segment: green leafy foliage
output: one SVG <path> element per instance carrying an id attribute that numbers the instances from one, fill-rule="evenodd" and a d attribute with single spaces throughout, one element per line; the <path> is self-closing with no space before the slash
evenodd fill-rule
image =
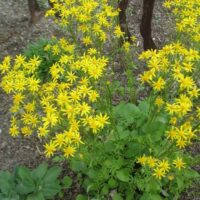
<path id="1" fill-rule="evenodd" d="M 54 55 L 49 52 L 44 50 L 47 45 L 55 43 L 54 42 L 54 40 L 40 39 L 38 41 L 34 43 L 29 45 L 24 52 L 24 56 L 25 55 L 27 59 L 33 58 L 34 56 L 37 57 L 37 56 L 40 58 L 41 62 L 38 68 L 35 73 L 35 76 L 41 80 L 42 82 L 46 82 L 48 81 L 50 77 L 49 72 L 50 68 L 53 64 L 54 63 L 59 60 L 59 56 Z"/>
<path id="2" fill-rule="evenodd" d="M 138 163 L 138 157 L 142 155 L 164 155 L 168 153 L 173 157 L 178 156 L 177 152 L 170 151 L 171 153 L 162 150 L 168 148 L 165 133 L 167 129 L 169 121 L 168 115 L 161 111 L 157 113 L 156 117 L 152 114 L 156 111 L 150 109 L 150 100 L 145 100 L 136 105 L 129 103 L 121 102 L 120 104 L 112 108 L 113 116 L 113 122 L 116 127 L 115 131 L 112 129 L 103 136 L 95 140 L 93 137 L 87 137 L 87 145 L 82 146 L 77 155 L 82 154 L 81 159 L 77 156 L 71 159 L 70 166 L 72 170 L 77 172 L 82 178 L 82 183 L 81 184 L 85 189 L 88 198 L 105 200 L 111 195 L 113 200 L 118 200 L 125 199 L 129 200 L 136 199 L 150 199 L 154 200 L 178 198 L 180 194 L 189 184 L 200 175 L 190 169 L 186 169 L 176 172 L 176 177 L 172 180 L 165 179 L 165 181 L 162 181 L 152 176 L 152 172 L 148 167 L 144 167 Z"/>
<path id="3" fill-rule="evenodd" d="M 55 195 L 59 193 L 61 189 L 60 181 L 58 180 L 58 176 L 59 176 L 61 172 L 61 168 L 59 167 L 52 167 L 48 169 L 48 164 L 44 163 L 40 165 L 35 169 L 31 171 L 31 170 L 25 167 L 21 166 L 17 167 L 12 174 L 10 172 L 6 171 L 0 171 L 0 196 L 2 200 L 12 200 L 10 199 L 17 200 L 39 200 L 52 199 L 56 196 Z"/>

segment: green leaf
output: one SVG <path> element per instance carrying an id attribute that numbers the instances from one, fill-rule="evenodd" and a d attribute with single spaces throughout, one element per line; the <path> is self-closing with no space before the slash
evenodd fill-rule
<path id="1" fill-rule="evenodd" d="M 88 200 L 87 196 L 80 194 L 76 197 L 76 200 Z"/>
<path id="2" fill-rule="evenodd" d="M 12 178 L 11 174 L 7 171 L 0 171 L 0 190 L 3 194 L 8 195 L 15 185 L 14 184 L 14 180 L 12 180 Z M 13 185 L 11 184 L 12 182 L 13 184 Z"/>
<path id="3" fill-rule="evenodd" d="M 65 176 L 62 181 L 64 187 L 67 188 L 71 187 L 72 183 L 72 179 L 68 176 Z"/>
<path id="4" fill-rule="evenodd" d="M 16 187 L 16 190 L 19 194 L 24 195 L 28 194 L 34 191 L 35 190 L 35 186 L 34 183 L 32 183 L 28 181 L 24 180 L 24 181 L 19 183 Z"/>
<path id="5" fill-rule="evenodd" d="M 181 191 L 185 188 L 184 181 L 182 177 L 176 177 L 177 185 L 178 185 L 178 189 Z"/>
<path id="6" fill-rule="evenodd" d="M 44 176 L 47 171 L 48 166 L 47 163 L 44 163 L 40 164 L 37 168 L 32 171 L 32 177 L 37 180 L 38 179 L 43 179 Z"/>
<path id="7" fill-rule="evenodd" d="M 119 117 L 123 119 L 129 123 L 134 122 L 134 119 L 141 115 L 141 113 L 138 107 L 133 104 L 129 103 L 128 103 L 123 102 L 118 105 L 114 107 L 114 114 L 116 117 L 117 118 Z"/>
<path id="8" fill-rule="evenodd" d="M 140 199 L 141 200 L 162 200 L 162 199 L 159 194 L 145 193 L 144 193 Z"/>
<path id="9" fill-rule="evenodd" d="M 116 172 L 116 176 L 120 181 L 127 182 L 128 182 L 130 177 L 128 176 L 130 176 L 129 171 L 130 170 L 126 168 L 124 169 L 119 170 Z"/>
<path id="10" fill-rule="evenodd" d="M 5 197 L 4 195 L 0 194 L 0 200 L 21 200 L 19 196 L 20 195 L 14 195 L 10 197 Z"/>
<path id="11" fill-rule="evenodd" d="M 142 101 L 141 101 L 138 106 L 142 113 L 146 115 L 147 117 L 149 112 L 150 106 L 150 105 L 148 101 L 146 100 Z"/>
<path id="12" fill-rule="evenodd" d="M 114 158 L 112 161 L 112 171 L 115 171 L 121 169 L 124 164 L 124 159 L 122 158 L 120 158 L 116 160 Z"/>
<path id="13" fill-rule="evenodd" d="M 19 192 L 17 193 L 23 194 L 21 195 L 27 194 L 34 191 L 35 189 L 35 184 L 33 179 L 32 178 L 30 170 L 28 168 L 21 166 L 16 169 L 16 176 L 18 184 L 17 183 L 16 190 Z"/>
<path id="14" fill-rule="evenodd" d="M 88 173 L 87 173 L 89 178 L 94 179 L 98 176 L 98 172 L 97 171 L 93 169 L 89 169 Z"/>
<path id="15" fill-rule="evenodd" d="M 108 153 L 115 151 L 115 144 L 111 141 L 109 141 L 105 143 L 104 146 L 104 151 Z"/>
<path id="16" fill-rule="evenodd" d="M 114 178 L 112 178 L 108 180 L 108 186 L 112 189 L 116 187 L 117 187 L 118 183 Z"/>
<path id="17" fill-rule="evenodd" d="M 123 200 L 123 199 L 119 193 L 115 193 L 113 197 L 113 200 Z"/>
<path id="18" fill-rule="evenodd" d="M 60 174 L 61 172 L 61 168 L 56 166 L 52 167 L 46 172 L 46 173 L 44 177 L 43 182 L 44 184 L 48 184 L 53 182 L 56 181 L 56 180 Z"/>
<path id="19" fill-rule="evenodd" d="M 86 168 L 84 163 L 80 161 L 74 160 L 73 159 L 70 163 L 70 167 L 73 171 L 78 172 L 84 170 Z"/>
<path id="20" fill-rule="evenodd" d="M 144 147 L 140 144 L 138 144 L 134 142 L 129 142 L 127 145 L 127 150 L 125 152 L 125 156 L 128 158 L 134 158 L 142 154 L 144 150 Z"/>
<path id="21" fill-rule="evenodd" d="M 159 141 L 163 135 L 166 127 L 166 125 L 159 121 L 155 121 L 149 124 L 145 124 L 142 130 L 143 130 L 145 134 L 150 135 L 150 137 L 151 137 L 153 141 Z"/>
<path id="22" fill-rule="evenodd" d="M 27 200 L 45 200 L 44 196 L 43 196 L 42 192 L 37 192 L 39 193 L 32 194 L 27 197 Z"/>
<path id="23" fill-rule="evenodd" d="M 43 193 L 44 197 L 48 198 L 52 198 L 58 193 L 61 191 L 61 187 L 58 183 L 57 181 L 53 183 L 47 183 L 42 187 L 41 192 Z"/>
<path id="24" fill-rule="evenodd" d="M 146 191 L 150 193 L 152 193 L 152 191 L 156 192 L 154 191 L 160 191 L 161 189 L 160 185 L 158 181 L 154 179 L 152 179 L 149 181 L 148 182 L 146 185 Z"/>
<path id="25" fill-rule="evenodd" d="M 101 195 L 103 195 L 103 196 L 108 194 L 109 192 L 109 188 L 108 184 L 104 184 L 104 185 L 101 191 Z"/>
<path id="26" fill-rule="evenodd" d="M 25 167 L 21 166 L 17 168 L 17 173 L 18 177 L 22 180 L 28 180 L 32 181 L 31 173 L 29 169 Z"/>

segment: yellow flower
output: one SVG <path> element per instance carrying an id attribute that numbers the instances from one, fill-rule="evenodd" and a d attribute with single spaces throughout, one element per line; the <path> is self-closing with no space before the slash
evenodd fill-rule
<path id="1" fill-rule="evenodd" d="M 98 97 L 99 97 L 99 95 L 96 91 L 92 90 L 90 90 L 89 96 L 89 100 L 92 102 L 96 102 Z"/>
<path id="2" fill-rule="evenodd" d="M 174 176 L 173 175 L 168 175 L 167 179 L 168 178 L 171 182 L 174 178 Z"/>
<path id="3" fill-rule="evenodd" d="M 56 146 L 54 142 L 52 141 L 50 141 L 49 145 L 48 143 L 44 145 L 45 148 L 45 152 L 44 150 L 46 157 L 50 157 L 54 155 L 52 154 L 54 154 L 56 150 Z"/>
<path id="4" fill-rule="evenodd" d="M 185 148 L 185 147 L 187 144 L 187 142 L 186 141 L 182 139 L 178 139 L 176 143 L 176 146 L 180 148 L 180 149 Z"/>
<path id="5" fill-rule="evenodd" d="M 80 144 L 84 144 L 81 139 L 81 137 L 79 133 L 75 133 L 72 138 L 72 142 L 76 145 L 79 146 Z"/>
<path id="6" fill-rule="evenodd" d="M 44 137 L 48 135 L 49 131 L 46 126 L 42 126 L 44 127 L 39 127 L 38 130 L 38 136 L 40 137 Z"/>
<path id="7" fill-rule="evenodd" d="M 44 126 L 51 126 L 51 127 L 55 126 L 58 122 L 58 115 L 55 113 L 47 113 L 47 115 L 46 116 L 42 118 L 43 123 L 44 121 Z"/>
<path id="8" fill-rule="evenodd" d="M 130 43 L 126 41 L 125 43 L 124 41 L 123 47 L 125 51 L 125 52 L 129 52 L 130 50 L 131 44 Z"/>
<path id="9" fill-rule="evenodd" d="M 120 27 L 118 24 L 115 28 L 114 33 L 117 38 L 123 37 L 124 36 L 124 32 L 122 32 Z"/>
<path id="10" fill-rule="evenodd" d="M 155 104 L 159 107 L 161 107 L 164 103 L 163 99 L 161 97 L 157 97 L 155 101 Z"/>
<path id="11" fill-rule="evenodd" d="M 178 135 L 177 137 L 177 130 L 176 132 L 175 127 L 171 127 L 173 128 L 169 131 L 167 131 L 167 138 L 172 139 L 170 140 L 174 140 L 177 139 Z"/>
<path id="12" fill-rule="evenodd" d="M 41 62 L 41 61 L 39 57 L 34 55 L 33 58 L 32 58 L 28 61 L 29 62 L 24 65 L 27 70 L 29 73 L 33 73 L 39 66 Z"/>
<path id="13" fill-rule="evenodd" d="M 77 78 L 77 77 L 72 71 L 68 71 L 66 77 L 67 81 L 70 81 L 68 82 L 73 83 Z"/>
<path id="14" fill-rule="evenodd" d="M 9 132 L 12 137 L 17 137 L 15 136 L 19 135 L 19 131 L 17 125 L 13 125 L 9 128 Z"/>
<path id="15" fill-rule="evenodd" d="M 164 161 L 161 161 L 158 163 L 158 167 L 164 171 L 164 172 L 168 172 L 170 168 L 169 164 L 167 160 L 162 160 Z"/>
<path id="16" fill-rule="evenodd" d="M 163 78 L 159 77 L 157 81 L 155 83 L 154 81 L 152 85 L 154 90 L 159 91 L 163 89 L 164 89 L 165 84 L 165 80 Z"/>
<path id="17" fill-rule="evenodd" d="M 175 125 L 177 122 L 177 118 L 175 117 L 171 117 L 170 120 L 170 124 Z"/>
<path id="18" fill-rule="evenodd" d="M 152 168 L 156 166 L 158 160 L 157 159 L 152 157 L 152 156 L 148 157 L 147 158 L 147 162 L 150 168 L 151 167 Z"/>
<path id="19" fill-rule="evenodd" d="M 78 105 L 77 107 L 78 113 L 79 111 L 81 116 L 89 114 L 91 110 L 91 108 L 87 103 L 83 102 L 83 103 Z"/>
<path id="20" fill-rule="evenodd" d="M 164 168 L 160 168 L 158 167 L 154 169 L 154 171 L 153 176 L 154 176 L 158 179 L 160 180 L 161 178 L 165 177 L 166 172 L 162 169 Z"/>
<path id="21" fill-rule="evenodd" d="M 99 127 L 102 128 L 107 124 L 109 124 L 109 120 L 108 122 L 109 118 L 107 115 L 107 114 L 102 115 L 102 113 L 100 113 L 100 114 L 96 116 L 96 119 Z"/>
<path id="22" fill-rule="evenodd" d="M 176 158 L 173 162 L 174 166 L 175 164 L 175 168 L 177 168 L 179 170 L 181 170 L 181 168 L 185 168 L 185 164 L 182 159 L 183 158 Z"/>
<path id="23" fill-rule="evenodd" d="M 31 93 L 32 92 L 37 92 L 38 91 L 40 86 L 39 85 L 40 81 L 39 80 L 32 77 L 28 77 L 30 78 L 27 78 L 28 87 Z"/>
<path id="24" fill-rule="evenodd" d="M 175 104 L 171 104 L 167 103 L 166 105 L 166 109 L 169 113 L 170 114 L 172 115 L 179 112 L 180 110 L 179 111 L 179 106 Z"/>
<path id="25" fill-rule="evenodd" d="M 65 135 L 61 133 L 58 134 L 57 133 L 54 139 L 55 146 L 61 148 L 66 142 Z"/>
<path id="26" fill-rule="evenodd" d="M 137 159 L 137 163 L 141 163 L 139 164 L 144 165 L 147 163 L 148 159 L 144 154 L 143 156 L 141 156 Z"/>
<path id="27" fill-rule="evenodd" d="M 83 45 L 84 44 L 87 46 L 92 44 L 92 42 L 91 38 L 87 36 L 87 37 L 82 38 Z"/>
<path id="28" fill-rule="evenodd" d="M 69 157 L 73 157 L 76 150 L 75 147 L 69 146 L 67 147 L 66 147 L 63 149 L 64 157 L 68 158 Z"/>
<path id="29" fill-rule="evenodd" d="M 198 98 L 199 96 L 200 89 L 199 89 L 195 86 L 190 90 L 189 89 L 188 93 L 190 96 L 190 97 L 194 98 Z"/>
<path id="30" fill-rule="evenodd" d="M 35 109 L 35 102 L 31 102 L 33 103 L 26 103 L 28 104 L 24 105 L 24 109 L 28 112 L 33 112 Z"/>
<path id="31" fill-rule="evenodd" d="M 13 94 L 13 98 L 14 104 L 18 104 L 22 103 L 25 97 L 23 94 L 19 93 L 14 95 Z"/>
<path id="32" fill-rule="evenodd" d="M 21 132 L 24 136 L 28 136 L 32 134 L 32 130 L 29 128 L 31 127 L 25 126 L 21 128 Z"/>
<path id="33" fill-rule="evenodd" d="M 16 56 L 15 61 L 14 69 L 17 69 L 25 64 L 25 57 L 22 55 L 20 54 Z"/>
<path id="34" fill-rule="evenodd" d="M 195 86 L 193 79 L 191 77 L 187 76 L 186 77 L 182 76 L 184 77 L 179 77 L 178 81 L 180 84 L 180 88 L 181 90 L 186 89 L 188 90 L 193 88 L 194 84 Z"/>

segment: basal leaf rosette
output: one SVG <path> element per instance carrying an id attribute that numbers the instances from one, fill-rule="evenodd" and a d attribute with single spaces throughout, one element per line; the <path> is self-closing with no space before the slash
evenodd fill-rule
<path id="1" fill-rule="evenodd" d="M 99 131 L 108 123 L 108 116 L 97 111 L 95 103 L 98 101 L 99 95 L 95 87 L 102 76 L 105 70 L 107 62 L 106 58 L 91 54 L 77 55 L 72 51 L 62 51 L 59 55 L 60 59 L 50 67 L 49 72 L 51 78 L 43 84 L 37 76 L 37 71 L 40 66 L 41 61 L 39 57 L 34 57 L 28 60 L 23 55 L 18 55 L 12 62 L 10 57 L 6 57 L 0 66 L 1 72 L 3 75 L 1 86 L 5 92 L 13 97 L 13 104 L 11 108 L 12 116 L 11 120 L 10 133 L 14 138 L 20 134 L 28 136 L 36 132 L 39 138 L 46 138 L 45 140 L 50 142 L 45 144 L 45 153 L 47 157 L 53 156 L 57 152 L 62 152 L 65 157 L 73 156 L 80 144 L 84 143 L 82 138 L 89 132 L 96 134 Z M 53 51 L 55 53 L 54 43 L 53 46 L 49 45 L 46 49 L 46 51 Z M 69 50 L 72 46 L 69 44 Z"/>

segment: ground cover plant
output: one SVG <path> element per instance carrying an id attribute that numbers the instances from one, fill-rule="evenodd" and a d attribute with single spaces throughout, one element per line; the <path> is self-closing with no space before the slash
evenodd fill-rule
<path id="1" fill-rule="evenodd" d="M 164 6 L 168 8 L 172 8 L 177 25 L 178 37 L 158 50 L 148 50 L 138 55 L 138 59 L 145 63 L 146 69 L 139 76 L 133 73 L 134 64 L 131 55 L 135 48 L 134 43 L 136 37 L 132 37 L 132 44 L 126 41 L 125 34 L 120 28 L 117 18 L 118 17 L 117 2 L 104 0 L 94 0 L 88 1 L 82 0 L 66 1 L 52 0 L 53 6 L 45 15 L 49 17 L 53 17 L 62 30 L 66 32 L 66 38 L 53 38 L 49 40 L 43 40 L 32 46 L 23 54 L 18 55 L 13 59 L 9 56 L 5 57 L 0 65 L 2 77 L 1 86 L 4 91 L 13 97 L 13 104 L 10 110 L 12 115 L 11 120 L 10 135 L 14 137 L 36 135 L 44 142 L 44 154 L 55 161 L 69 160 L 70 168 L 78 174 L 80 184 L 84 189 L 83 194 L 78 194 L 77 199 L 138 199 L 179 199 L 181 192 L 191 185 L 193 181 L 199 179 L 199 175 L 192 167 L 199 162 L 199 157 L 192 156 L 186 149 L 191 144 L 199 140 L 200 113 L 199 90 L 199 10 L 200 4 L 198 0 L 189 1 L 165 1 Z M 119 81 L 115 82 L 114 63 L 117 56 L 121 57 L 122 71 L 127 79 L 127 83 L 123 84 Z M 113 98 L 116 92 L 127 98 L 120 102 L 113 104 Z M 143 97 L 137 95 L 141 90 L 147 94 Z M 40 191 L 37 195 L 37 199 L 44 199 Z M 34 189 L 32 188 L 27 194 L 33 196 Z M 56 191 L 51 197 L 59 191 L 59 186 L 55 185 Z M 138 76 L 140 83 L 138 84 L 134 76 Z M 186 9 L 182 10 L 183 4 L 187 3 Z M 184 38 L 190 38 L 189 42 Z"/>

